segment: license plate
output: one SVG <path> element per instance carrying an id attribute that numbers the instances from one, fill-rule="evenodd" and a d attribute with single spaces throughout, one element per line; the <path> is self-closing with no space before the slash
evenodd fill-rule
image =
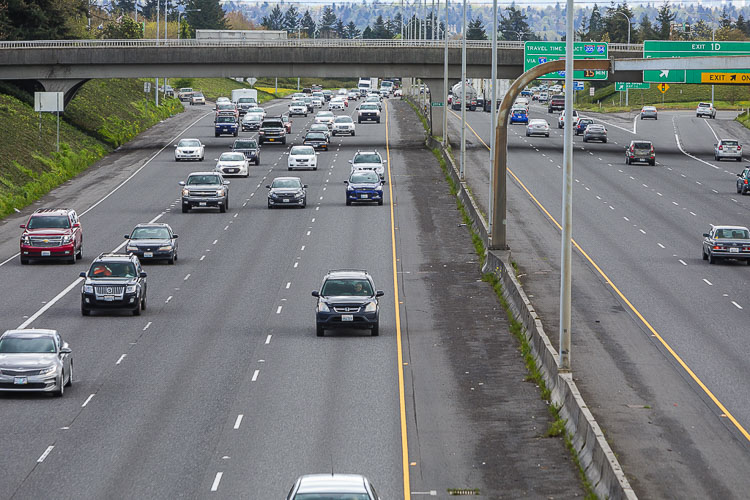
<path id="1" fill-rule="evenodd" d="M 109 302 L 114 301 L 115 297 L 110 295 L 106 296 L 102 296 L 103 300 Z"/>
<path id="2" fill-rule="evenodd" d="M 41 256 L 43 257 L 50 256 L 51 254 L 51 252 L 49 251 L 41 251 Z"/>
<path id="3" fill-rule="evenodd" d="M 270 138 L 268 139 L 270 142 L 274 142 L 276 140 L 274 138 Z"/>
<path id="4" fill-rule="evenodd" d="M 342 321 L 347 322 L 352 322 L 353 320 L 353 315 L 349 314 L 345 314 L 341 316 Z"/>
<path id="5" fill-rule="evenodd" d="M 370 198 L 369 197 L 369 195 L 367 194 L 361 194 L 361 198 L 364 199 Z"/>
<path id="6" fill-rule="evenodd" d="M 149 258 L 153 257 L 153 253 L 151 252 L 144 252 L 144 258 Z"/>
<path id="7" fill-rule="evenodd" d="M 729 249 L 730 253 L 739 253 L 739 248 L 735 247 Z"/>
<path id="8" fill-rule="evenodd" d="M 206 206 L 206 202 L 199 202 L 199 206 Z"/>
<path id="9" fill-rule="evenodd" d="M 27 377 L 15 377 L 14 380 L 14 384 L 17 385 L 23 385 L 28 384 L 28 380 Z"/>
<path id="10" fill-rule="evenodd" d="M 288 199 L 283 199 L 283 203 L 288 203 L 291 201 Z"/>

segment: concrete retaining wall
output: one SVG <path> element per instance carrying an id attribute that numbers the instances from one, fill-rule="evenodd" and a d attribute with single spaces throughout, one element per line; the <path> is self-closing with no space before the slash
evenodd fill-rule
<path id="1" fill-rule="evenodd" d="M 510 258 L 510 251 L 488 251 L 484 271 L 496 273 L 503 285 L 503 293 L 517 320 L 522 323 L 526 337 L 531 346 L 533 355 L 547 386 L 550 390 L 552 403 L 558 406 L 560 415 L 566 422 L 566 428 L 585 474 L 599 498 L 636 500 L 636 496 L 599 426 L 580 394 L 571 373 L 558 373 L 557 355 L 533 306 L 516 277 Z M 482 237 L 486 249 L 488 240 L 488 225 L 466 186 L 459 178 L 458 169 L 450 156 L 436 139 L 428 137 L 425 144 L 431 149 L 439 148 L 449 168 L 449 173 L 459 190 L 457 194 L 473 223 L 474 230 Z"/>

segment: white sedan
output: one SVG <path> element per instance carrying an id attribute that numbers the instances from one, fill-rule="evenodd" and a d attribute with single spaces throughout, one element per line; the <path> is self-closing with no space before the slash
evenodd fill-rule
<path id="1" fill-rule="evenodd" d="M 344 110 L 345 106 L 345 103 L 343 99 L 337 97 L 330 100 L 328 106 L 329 111 L 338 110 Z"/>
<path id="2" fill-rule="evenodd" d="M 331 128 L 335 117 L 331 111 L 319 111 L 315 117 L 314 123 L 319 123 L 324 124 Z"/>
<path id="3" fill-rule="evenodd" d="M 288 108 L 288 112 L 289 116 L 301 115 L 307 117 L 308 112 L 307 107 L 303 101 L 295 101 L 290 104 Z"/>
<path id="4" fill-rule="evenodd" d="M 215 170 L 225 176 L 233 175 L 247 177 L 249 176 L 249 163 L 243 152 L 226 152 L 221 154 L 217 161 Z"/>
<path id="5" fill-rule="evenodd" d="M 175 146 L 175 161 L 186 160 L 193 160 L 204 161 L 204 146 L 199 139 L 182 139 Z"/>
<path id="6" fill-rule="evenodd" d="M 317 170 L 317 153 L 312 146 L 300 145 L 302 146 L 293 146 L 290 151 L 288 159 L 288 170 L 303 169 L 308 169 Z"/>

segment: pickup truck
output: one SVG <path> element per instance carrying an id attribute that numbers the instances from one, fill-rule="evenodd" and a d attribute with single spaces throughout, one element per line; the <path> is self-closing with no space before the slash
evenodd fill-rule
<path id="1" fill-rule="evenodd" d="M 192 88 L 180 88 L 177 94 L 178 99 L 183 102 L 188 101 L 192 98 L 193 92 L 194 92 Z"/>
<path id="2" fill-rule="evenodd" d="M 234 116 L 220 115 L 215 117 L 215 137 L 218 137 L 223 134 L 229 134 L 237 137 L 239 133 L 239 124 L 237 120 Z"/>
<path id="3" fill-rule="evenodd" d="M 265 142 L 277 142 L 282 144 L 286 144 L 286 127 L 280 116 L 274 117 L 267 117 L 261 124 L 258 136 L 258 142 L 260 146 Z"/>

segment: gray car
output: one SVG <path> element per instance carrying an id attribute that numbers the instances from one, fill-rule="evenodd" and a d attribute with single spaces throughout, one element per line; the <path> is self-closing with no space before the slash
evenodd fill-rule
<path id="1" fill-rule="evenodd" d="M 719 161 L 723 159 L 731 159 L 737 161 L 742 161 L 742 148 L 738 141 L 734 139 L 721 139 L 718 143 L 714 144 L 714 155 L 715 161 Z"/>
<path id="2" fill-rule="evenodd" d="M 743 260 L 750 266 L 750 232 L 747 227 L 739 226 L 712 226 L 709 232 L 703 234 L 702 255 L 703 260 L 708 260 L 709 264 L 713 264 L 717 263 L 719 259 L 728 259 Z"/>
<path id="3" fill-rule="evenodd" d="M 645 162 L 651 165 L 655 165 L 655 151 L 652 142 L 640 140 L 633 140 L 625 152 L 626 165 L 627 163 L 629 165 L 634 162 Z"/>
<path id="4" fill-rule="evenodd" d="M 299 477 L 287 496 L 287 500 L 316 500 L 320 499 L 331 500 L 379 500 L 380 498 L 376 492 L 374 487 L 366 477 L 356 474 L 331 474 L 310 474 Z"/>
<path id="5" fill-rule="evenodd" d="M 641 111 L 640 115 L 640 119 L 642 120 L 648 118 L 653 118 L 654 120 L 658 120 L 658 114 L 657 109 L 653 106 L 644 106 Z"/>
<path id="6" fill-rule="evenodd" d="M 63 342 L 57 330 L 37 329 L 6 330 L 0 337 L 0 391 L 11 392 L 49 392 L 58 397 L 63 396 L 65 387 L 73 384 L 73 365 L 72 352 L 67 343 Z"/>
<path id="7" fill-rule="evenodd" d="M 595 140 L 605 143 L 607 142 L 607 131 L 604 125 L 593 123 L 588 125 L 585 129 L 583 133 L 583 142 L 587 142 Z"/>
<path id="8" fill-rule="evenodd" d="M 223 176 L 217 172 L 194 172 L 188 175 L 187 181 L 180 181 L 179 184 L 182 188 L 182 212 L 186 213 L 193 208 L 199 208 L 218 207 L 221 213 L 227 212 L 229 206 L 229 181 L 223 179 Z"/>

